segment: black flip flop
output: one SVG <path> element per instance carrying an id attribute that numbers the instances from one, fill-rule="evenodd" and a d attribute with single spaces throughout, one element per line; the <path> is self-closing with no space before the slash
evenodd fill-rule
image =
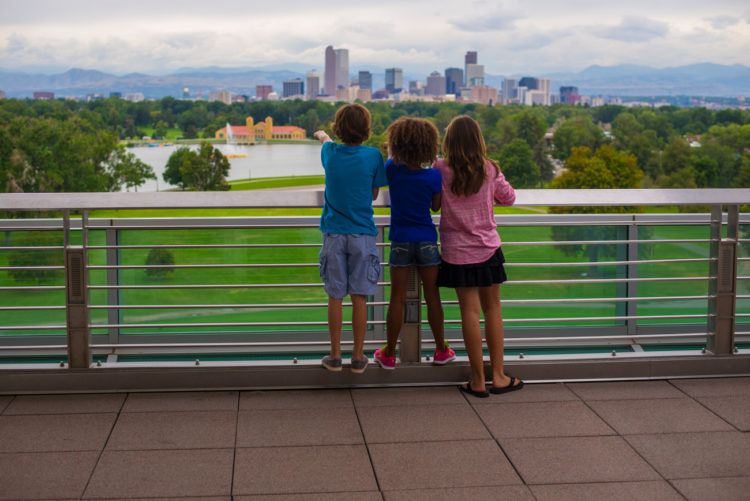
<path id="1" fill-rule="evenodd" d="M 508 376 L 510 377 L 510 382 L 508 386 L 502 387 L 490 387 L 489 392 L 493 394 L 502 394 L 514 391 L 521 389 L 524 385 L 523 381 L 512 376 Z M 514 384 L 517 380 L 519 384 Z"/>
<path id="2" fill-rule="evenodd" d="M 459 390 L 463 392 L 471 395 L 478 398 L 489 398 L 489 392 L 485 391 L 476 391 L 471 388 L 470 383 L 466 383 L 466 387 L 463 384 L 458 386 Z"/>

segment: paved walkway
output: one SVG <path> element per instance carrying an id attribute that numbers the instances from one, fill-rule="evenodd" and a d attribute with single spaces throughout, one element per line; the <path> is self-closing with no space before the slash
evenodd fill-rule
<path id="1" fill-rule="evenodd" d="M 32 396 L 0 396 L 0 499 L 198 498 L 204 500 L 465 500 L 652 500 L 750 500 L 750 376 L 744 378 L 601 383 L 529 384 L 522 391 L 481 400 L 466 396 L 453 387 L 247 392 L 162 393 Z"/>

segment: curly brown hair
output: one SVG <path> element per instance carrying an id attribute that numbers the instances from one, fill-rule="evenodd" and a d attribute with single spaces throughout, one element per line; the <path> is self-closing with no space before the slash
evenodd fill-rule
<path id="1" fill-rule="evenodd" d="M 500 172 L 498 164 L 493 160 L 487 158 L 485 143 L 478 123 L 469 116 L 462 115 L 453 119 L 446 129 L 443 145 L 443 152 L 447 163 L 451 168 L 454 176 L 451 185 L 451 190 L 455 195 L 471 196 L 479 191 L 486 178 L 484 164 L 488 159 L 494 165 L 496 172 Z"/>
<path id="2" fill-rule="evenodd" d="M 371 116 L 369 110 L 359 103 L 342 105 L 337 111 L 334 120 L 331 126 L 333 133 L 347 145 L 359 145 L 369 138 L 371 133 Z"/>
<path id="3" fill-rule="evenodd" d="M 439 132 L 432 122 L 420 118 L 400 117 L 389 126 L 385 132 L 387 138 L 387 143 L 391 156 L 395 162 L 402 163 L 411 167 L 418 167 L 425 164 L 429 165 L 433 163 L 437 157 L 439 146 Z"/>

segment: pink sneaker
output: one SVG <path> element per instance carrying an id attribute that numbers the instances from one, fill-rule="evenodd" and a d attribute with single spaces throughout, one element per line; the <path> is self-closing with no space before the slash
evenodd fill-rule
<path id="1" fill-rule="evenodd" d="M 455 360 L 456 356 L 454 350 L 452 350 L 447 342 L 445 342 L 443 350 L 435 350 L 433 357 L 433 364 L 440 365 L 444 365 L 451 361 Z"/>
<path id="2" fill-rule="evenodd" d="M 387 346 L 384 346 L 374 352 L 374 358 L 379 365 L 384 369 L 389 370 L 394 370 L 396 363 L 396 356 L 386 356 L 385 354 Z"/>

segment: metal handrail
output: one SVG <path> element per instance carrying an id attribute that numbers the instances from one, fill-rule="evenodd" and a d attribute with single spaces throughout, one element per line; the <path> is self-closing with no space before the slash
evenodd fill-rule
<path id="1" fill-rule="evenodd" d="M 677 320 L 704 320 L 710 324 L 725 318 L 716 313 L 711 304 L 724 299 L 721 293 L 710 288 L 721 279 L 720 258 L 714 248 L 720 238 L 715 230 L 723 224 L 736 225 L 737 213 L 724 214 L 715 210 L 713 214 L 676 215 L 625 213 L 549 215 L 529 214 L 496 216 L 501 226 L 618 226 L 618 240 L 534 241 L 503 241 L 506 247 L 540 246 L 615 245 L 628 250 L 623 259 L 592 262 L 507 262 L 508 269 L 619 266 L 627 272 L 614 278 L 508 280 L 503 287 L 538 285 L 612 285 L 627 295 L 610 298 L 541 298 L 503 300 L 507 306 L 614 303 L 613 315 L 528 318 L 506 318 L 505 322 L 511 329 L 505 339 L 511 343 L 577 341 L 594 342 L 632 339 L 653 341 L 682 338 L 705 339 L 708 332 L 661 333 L 639 332 L 638 321 L 656 320 L 666 323 Z M 300 288 L 322 289 L 322 283 L 275 283 L 121 284 L 115 278 L 119 271 L 159 269 L 171 270 L 202 269 L 314 268 L 319 264 L 312 262 L 280 263 L 182 263 L 169 265 L 121 264 L 117 253 L 140 249 L 240 249 L 317 248 L 318 243 L 191 244 L 121 244 L 112 235 L 132 230 L 243 230 L 281 228 L 312 229 L 318 227 L 318 216 L 287 217 L 179 218 L 113 218 L 89 219 L 87 211 L 99 209 L 229 208 L 250 207 L 321 207 L 323 199 L 321 189 L 297 192 L 161 193 L 71 194 L 0 194 L 0 210 L 63 210 L 65 215 L 62 226 L 54 220 L 46 220 L 38 227 L 28 222 L 3 222 L 6 231 L 63 230 L 68 244 L 70 231 L 81 231 L 84 252 L 106 251 L 106 264 L 86 264 L 86 270 L 106 272 L 106 283 L 84 284 L 88 291 L 107 294 L 106 304 L 87 305 L 92 311 L 108 311 L 106 321 L 99 317 L 88 325 L 100 340 L 105 329 L 110 339 L 117 340 L 121 330 L 131 336 L 134 329 L 169 329 L 284 328 L 293 331 L 302 327 L 320 328 L 316 331 L 300 330 L 306 335 L 325 332 L 326 321 L 267 321 L 241 322 L 122 322 L 122 312 L 140 309 L 247 309 L 324 309 L 325 302 L 299 303 L 136 305 L 119 303 L 119 294 L 131 290 L 183 290 Z M 612 206 L 705 205 L 733 207 L 750 201 L 750 189 L 714 190 L 517 190 L 517 206 Z M 639 245 L 668 245 L 691 244 L 711 252 L 707 257 L 668 259 L 639 259 L 632 251 Z M 689 225 L 711 228 L 711 238 L 638 239 L 638 226 Z M 709 285 L 709 294 L 639 297 L 635 291 L 637 284 L 656 283 L 703 282 Z M 640 315 L 634 307 L 644 301 L 705 301 L 709 305 L 707 313 L 663 314 Z M 639 265 L 706 263 L 714 270 L 699 276 L 637 276 Z M 368 323 L 376 338 L 384 335 L 386 297 L 383 290 L 390 282 L 380 281 L 378 298 L 367 303 L 374 313 Z M 572 322 L 583 324 L 580 329 L 600 329 L 597 335 L 540 336 L 552 327 L 535 327 L 546 324 L 568 324 Z M 327 345 L 327 340 L 294 339 L 288 342 L 250 342 L 233 346 L 321 347 Z M 0 286 L 0 291 L 64 291 L 64 286 Z M 67 325 L 7 326 L 6 331 L 65 330 Z M 375 216 L 380 234 L 378 248 L 383 252 L 389 245 L 382 237 L 389 217 Z M 59 266 L 21 267 L 3 266 L 0 271 L 32 270 L 59 271 L 67 268 Z M 23 306 L 19 308 L 0 306 L 0 311 L 62 310 L 66 307 Z M 6 247 L 0 250 L 64 250 L 66 246 Z M 159 343 L 144 343 L 150 347 L 190 347 L 191 343 Z M 106 233 L 106 244 L 91 244 L 91 235 Z M 389 205 L 388 192 L 382 192 L 375 206 Z M 82 219 L 70 219 L 70 210 L 82 210 Z M 522 332 L 535 332 L 530 338 L 513 334 L 514 328 Z M 446 327 L 458 326 L 461 320 L 447 319 Z M 259 330 L 253 334 L 266 337 L 272 331 Z M 750 316 L 742 312 L 732 315 L 736 320 Z M 458 301 L 446 300 L 445 306 L 455 306 Z M 607 325 L 594 327 L 584 325 L 593 322 Z M 734 276 L 735 281 L 750 279 L 746 276 Z M 380 343 L 379 339 L 368 339 L 367 344 Z M 750 259 L 734 257 L 737 264 Z M 105 346 L 96 341 L 90 348 Z M 737 244 L 750 241 L 734 238 Z M 622 238 L 623 226 L 629 238 Z M 429 325 L 422 318 L 418 325 Z M 648 328 L 657 328 L 646 322 Z"/>

